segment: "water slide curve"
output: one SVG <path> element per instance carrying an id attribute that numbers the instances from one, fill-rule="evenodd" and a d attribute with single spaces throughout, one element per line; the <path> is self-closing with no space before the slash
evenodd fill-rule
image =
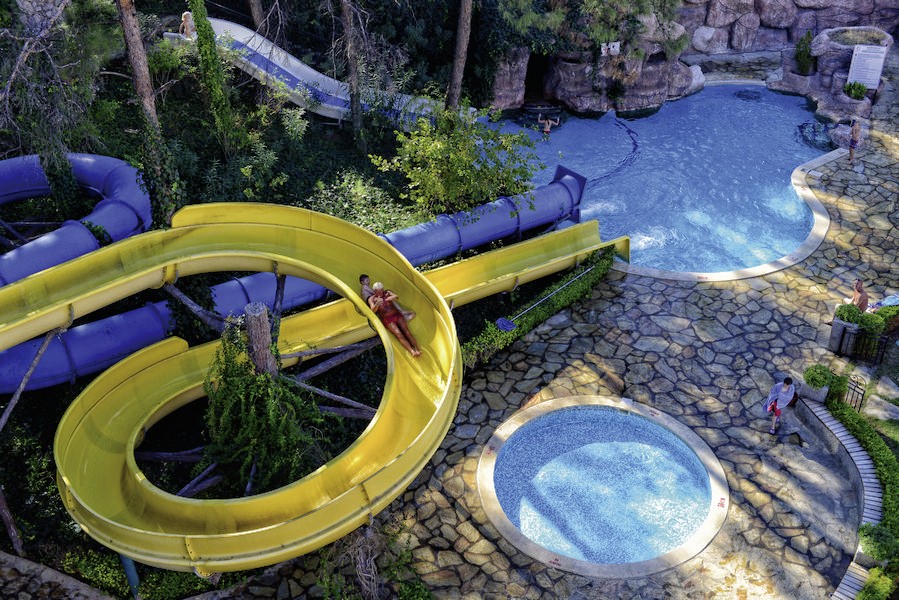
<path id="1" fill-rule="evenodd" d="M 0 289 L 0 348 L 11 347 L 139 291 L 174 281 L 179 276 L 222 270 L 276 271 L 335 290 L 343 299 L 285 318 L 279 339 L 281 354 L 350 343 L 378 334 L 384 343 L 389 373 L 377 414 L 361 436 L 345 451 L 307 477 L 272 492 L 242 499 L 204 500 L 176 497 L 153 486 L 138 468 L 133 455 L 147 429 L 168 414 L 203 395 L 203 382 L 216 342 L 189 348 L 181 338 L 169 338 L 139 351 L 98 376 L 71 405 L 59 423 L 54 446 L 58 485 L 65 507 L 86 532 L 105 546 L 143 563 L 173 570 L 194 570 L 202 574 L 259 567 L 286 560 L 330 543 L 369 520 L 403 491 L 435 452 L 453 419 L 461 387 L 461 356 L 448 301 L 464 303 L 572 266 L 595 250 L 610 245 L 625 251 L 626 239 L 601 243 L 596 221 L 579 224 L 421 274 L 381 237 L 333 217 L 290 207 L 246 203 L 193 205 L 176 213 L 172 229 L 139 234 Z M 355 293 L 360 263 L 390 282 L 418 315 L 413 326 L 424 353 L 417 359 L 406 353 Z"/>
<path id="2" fill-rule="evenodd" d="M 499 198 L 470 212 L 439 216 L 434 220 L 381 236 L 416 266 L 444 258 L 498 239 L 517 236 L 537 228 L 548 227 L 565 220 L 577 221 L 585 178 L 563 167 L 558 167 L 552 182 L 525 195 Z M 79 377 L 96 373 L 138 350 L 165 338 L 171 332 L 171 313 L 167 302 L 162 301 L 72 328 L 54 337 L 27 383 L 26 389 L 33 390 L 70 382 Z M 54 232 L 32 243 L 34 260 L 26 259 L 16 249 L 14 259 L 0 258 L 0 275 L 4 264 L 15 262 L 15 280 L 97 248 L 94 236 L 77 246 L 68 238 Z M 225 315 L 240 312 L 247 303 L 261 301 L 272 307 L 277 281 L 274 273 L 266 272 L 231 280 L 213 287 L 216 312 Z M 136 172 L 123 170 L 121 160 L 87 156 L 91 158 L 79 163 L 83 180 L 93 182 L 105 173 L 104 181 L 120 179 L 113 189 L 117 194 L 98 203 L 98 211 L 103 203 L 145 206 L 149 213 L 149 199 L 136 183 Z M 42 339 L 33 339 L 0 352 L 0 393 L 11 393 L 17 389 L 42 343 Z M 328 289 L 312 281 L 289 277 L 285 287 L 283 307 L 292 308 L 324 299 L 329 293 Z M 29 177 L 15 177 L 14 167 L 22 163 L 16 159 L 0 162 L 0 198 L 25 198 L 35 186 L 28 184 Z M 130 233 L 145 229 L 144 221 L 126 224 Z M 84 220 L 108 223 L 92 215 Z M 97 165 L 97 172 L 90 171 L 88 165 Z M 115 240 L 124 237 L 124 233 L 116 233 Z M 74 225 L 70 229 L 80 232 L 81 228 Z M 35 158 L 29 162 L 39 168 Z"/>

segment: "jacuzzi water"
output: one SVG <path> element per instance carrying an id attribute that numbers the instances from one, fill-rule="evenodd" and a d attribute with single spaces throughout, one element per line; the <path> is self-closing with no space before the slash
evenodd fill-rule
<path id="1" fill-rule="evenodd" d="M 516 430 L 502 446 L 497 456 L 493 475 L 497 499 L 507 518 L 530 540 L 552 552 L 579 560 L 605 564 L 633 563 L 658 557 L 680 546 L 701 526 L 709 514 L 711 497 L 710 475 L 696 454 L 672 432 L 642 416 L 602 406 L 577 406 L 549 412 L 526 423 Z"/>
<path id="2" fill-rule="evenodd" d="M 536 129 L 527 129 L 546 168 L 534 177 L 535 182 L 548 182 L 559 163 L 589 178 L 582 205 L 582 220 L 598 219 L 603 240 L 625 235 L 631 237 L 631 264 L 680 272 L 720 272 L 759 266 L 782 257 L 797 249 L 812 231 L 812 210 L 797 195 L 790 182 L 792 170 L 824 152 L 805 142 L 800 129 L 815 124 L 805 98 L 774 93 L 759 85 L 718 85 L 683 99 L 667 103 L 652 116 L 627 121 L 610 112 L 597 119 L 569 117 L 546 138 Z M 518 131 L 518 125 L 506 121 L 504 131 Z"/>

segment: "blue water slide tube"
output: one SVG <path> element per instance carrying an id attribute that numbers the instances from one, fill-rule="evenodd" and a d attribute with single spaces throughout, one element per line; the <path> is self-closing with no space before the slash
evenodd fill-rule
<path id="1" fill-rule="evenodd" d="M 509 198 L 502 198 L 466 213 L 439 216 L 433 221 L 420 224 L 382 236 L 416 266 L 450 256 L 495 240 L 518 235 L 533 229 L 555 225 L 563 221 L 577 221 L 586 178 L 560 165 L 556 171 L 552 182 L 525 194 Z M 114 316 L 81 325 L 54 337 L 25 388 L 32 390 L 70 382 L 76 378 L 101 371 L 141 348 L 165 338 L 171 330 L 171 314 L 166 302 L 157 302 Z M 258 273 L 216 285 L 212 289 L 216 312 L 226 315 L 240 313 L 249 302 L 262 302 L 272 308 L 277 282 L 274 273 Z M 16 390 L 44 340 L 35 339 L 0 352 L 0 393 L 11 393 Z M 282 305 L 286 310 L 324 299 L 330 292 L 322 286 L 302 279 L 287 278 Z"/>
<path id="2" fill-rule="evenodd" d="M 0 285 L 4 285 L 97 249 L 100 245 L 86 224 L 103 229 L 114 242 L 147 230 L 151 224 L 151 209 L 149 195 L 142 189 L 137 169 L 122 160 L 105 156 L 75 153 L 66 155 L 79 186 L 100 198 L 92 213 L 78 221 L 67 221 L 54 231 L 13 249 L 0 257 Z M 51 191 L 49 183 L 36 154 L 0 161 L 0 204 L 49 195 Z"/>

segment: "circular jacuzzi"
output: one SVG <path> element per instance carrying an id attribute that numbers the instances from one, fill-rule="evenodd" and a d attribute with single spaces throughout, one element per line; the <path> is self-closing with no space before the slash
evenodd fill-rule
<path id="1" fill-rule="evenodd" d="M 478 467 L 478 487 L 486 515 L 501 534 L 519 550 L 551 566 L 590 577 L 627 578 L 643 576 L 674 567 L 699 553 L 710 543 L 725 521 L 730 496 L 722 467 L 707 444 L 689 428 L 662 412 L 627 399 L 595 396 L 578 396 L 551 400 L 518 412 L 496 430 L 484 449 Z"/>

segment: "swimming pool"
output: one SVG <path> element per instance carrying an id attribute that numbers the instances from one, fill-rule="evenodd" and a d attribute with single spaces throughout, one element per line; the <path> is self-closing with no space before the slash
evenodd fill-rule
<path id="1" fill-rule="evenodd" d="M 631 238 L 631 264 L 667 271 L 707 273 L 746 269 L 774 261 L 795 251 L 808 239 L 814 222 L 813 212 L 791 184 L 791 172 L 800 165 L 821 156 L 824 152 L 806 142 L 800 129 L 815 122 L 805 98 L 775 93 L 757 85 L 716 85 L 686 98 L 667 103 L 650 117 L 626 120 L 610 112 L 597 119 L 569 117 L 546 138 L 535 129 L 528 134 L 537 142 L 537 154 L 548 167 L 535 176 L 535 181 L 544 181 L 560 163 L 589 178 L 582 204 L 582 219 L 598 219 L 603 240 L 625 235 Z M 506 131 L 519 127 L 507 121 Z"/>
<path id="2" fill-rule="evenodd" d="M 727 510 L 727 488 L 722 468 L 706 444 L 688 428 L 663 413 L 632 401 L 605 397 L 583 396 L 552 400 L 522 411 L 498 428 L 485 449 L 478 470 L 479 491 L 489 518 L 507 539 L 530 556 L 562 569 L 594 577 L 631 577 L 644 575 L 673 567 L 697 553 L 709 543 L 723 523 Z"/>

